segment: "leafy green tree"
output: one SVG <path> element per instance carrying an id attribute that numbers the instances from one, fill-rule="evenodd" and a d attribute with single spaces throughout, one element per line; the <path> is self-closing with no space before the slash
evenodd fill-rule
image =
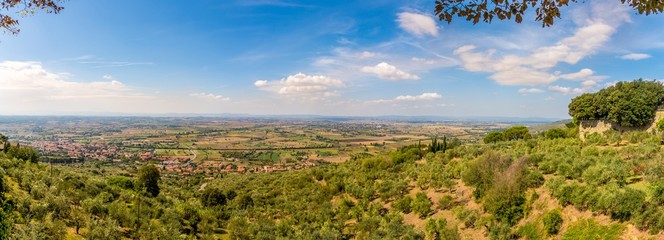
<path id="1" fill-rule="evenodd" d="M 563 138 L 567 137 L 567 131 L 566 131 L 563 129 L 558 128 L 554 128 L 546 131 L 545 134 L 544 133 L 546 139 L 552 139 Z"/>
<path id="2" fill-rule="evenodd" d="M 573 99 L 568 106 L 569 111 L 569 115 L 572 116 L 574 121 L 583 120 L 587 120 L 598 119 L 602 118 L 604 114 L 599 113 L 598 111 L 600 107 L 598 102 L 595 101 L 597 95 L 589 93 L 585 93 Z"/>
<path id="3" fill-rule="evenodd" d="M 415 199 L 412 201 L 411 206 L 412 210 L 420 216 L 420 218 L 424 218 L 430 214 L 431 214 L 432 210 L 431 211 L 432 202 L 424 192 L 418 192 L 416 195 Z"/>
<path id="4" fill-rule="evenodd" d="M 438 136 L 433 136 L 431 137 L 432 141 L 428 148 L 429 152 L 431 152 L 435 154 L 436 152 L 441 151 L 442 151 L 444 154 L 448 147 L 447 138 L 446 136 L 443 136 L 442 142 L 438 142 Z"/>
<path id="5" fill-rule="evenodd" d="M 21 15 L 32 14 L 41 10 L 50 13 L 58 13 L 64 8 L 60 5 L 63 0 L 0 0 L 0 26 L 5 32 L 9 32 L 13 34 L 17 34 L 21 31 L 18 27 L 19 23 L 15 16 L 10 16 L 9 13 L 23 14 Z"/>
<path id="6" fill-rule="evenodd" d="M 499 131 L 494 131 L 489 133 L 483 138 L 483 142 L 487 144 L 492 143 L 498 142 L 500 141 L 504 141 L 505 139 L 503 135 L 503 132 Z"/>
<path id="7" fill-rule="evenodd" d="M 573 99 L 569 105 L 569 113 L 575 121 L 582 120 L 593 120 L 608 119 L 622 126 L 629 127 L 637 127 L 644 126 L 652 121 L 655 115 L 656 109 L 664 103 L 664 84 L 654 81 L 645 81 L 640 79 L 629 82 L 619 82 L 596 93 L 590 93 L 584 94 Z"/>
<path id="8" fill-rule="evenodd" d="M 550 235 L 554 235 L 558 233 L 562 225 L 563 221 L 560 211 L 561 210 L 556 209 L 546 213 L 543 217 L 543 221 L 546 232 Z"/>
<path id="9" fill-rule="evenodd" d="M 645 201 L 645 194 L 643 191 L 637 190 L 630 188 L 625 188 L 624 192 L 617 194 L 617 196 L 611 210 L 611 214 L 612 218 L 622 220 L 628 220 L 632 215 L 641 211 L 644 205 Z"/>
<path id="10" fill-rule="evenodd" d="M 68 222 L 68 225 L 72 226 L 75 228 L 76 234 L 79 234 L 79 230 L 84 227 L 87 226 L 87 221 L 86 217 L 82 211 L 78 208 L 72 208 L 71 217 Z"/>
<path id="11" fill-rule="evenodd" d="M 212 206 L 225 205 L 227 200 L 226 196 L 221 189 L 216 188 L 208 187 L 203 192 L 200 197 L 201 199 L 201 203 L 205 206 L 207 207 Z"/>
<path id="12" fill-rule="evenodd" d="M 508 141 L 515 140 L 528 139 L 532 138 L 531 134 L 529 132 L 527 127 L 523 126 L 514 126 L 507 129 L 503 132 L 503 136 L 505 140 L 510 140 Z"/>
<path id="13" fill-rule="evenodd" d="M 151 196 L 155 197 L 160 194 L 160 189 L 158 184 L 160 180 L 160 173 L 158 169 L 152 164 L 148 164 L 138 169 L 138 185 L 141 191 L 144 191 Z"/>
<path id="14" fill-rule="evenodd" d="M 120 239 L 122 238 L 122 234 L 120 231 L 120 227 L 117 222 L 113 219 L 99 219 L 91 222 L 90 226 L 83 236 L 89 239 L 109 240 Z"/>
<path id="15" fill-rule="evenodd" d="M 231 239 L 251 239 L 252 237 L 250 231 L 250 224 L 246 217 L 234 217 L 229 220 L 227 228 L 230 234 Z"/>
<path id="16" fill-rule="evenodd" d="M 406 195 L 401 198 L 397 200 L 392 203 L 392 207 L 397 210 L 404 213 L 410 213 L 411 211 L 411 204 L 413 200 L 412 196 Z"/>
<path id="17" fill-rule="evenodd" d="M 6 153 L 9 158 L 15 158 L 34 163 L 38 162 L 39 158 L 39 154 L 35 149 L 31 147 L 22 146 L 19 144 L 14 145 L 16 146 L 12 146 L 8 144 L 8 148 Z"/>
<path id="18" fill-rule="evenodd" d="M 507 19 L 509 20 L 513 19 L 517 23 L 521 23 L 524 17 L 528 15 L 527 10 L 535 8 L 535 21 L 541 22 L 543 27 L 547 27 L 553 25 L 556 18 L 561 18 L 562 8 L 567 6 L 571 3 L 575 3 L 579 0 L 547 0 L 519 1 L 497 0 L 488 1 L 484 0 L 471 0 L 467 1 L 455 0 L 437 0 L 434 10 L 435 14 L 441 21 L 445 21 L 449 23 L 455 18 L 462 18 L 475 24 L 480 21 L 490 23 L 495 19 L 503 20 Z M 633 9 L 637 10 L 639 14 L 656 14 L 664 12 L 664 3 L 645 0 L 619 0 L 621 3 L 629 5 Z"/>
<path id="19" fill-rule="evenodd" d="M 428 239 L 441 240 L 457 240 L 461 239 L 461 238 L 456 227 L 453 226 L 449 227 L 447 225 L 447 221 L 443 218 L 437 220 L 432 218 L 428 218 L 425 223 L 425 228 L 426 234 Z"/>

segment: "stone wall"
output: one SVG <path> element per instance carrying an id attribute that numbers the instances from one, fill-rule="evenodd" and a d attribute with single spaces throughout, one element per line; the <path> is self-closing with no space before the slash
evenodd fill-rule
<path id="1" fill-rule="evenodd" d="M 656 129 L 656 124 L 659 120 L 664 118 L 664 109 L 659 108 L 656 113 L 654 120 L 649 124 L 642 127 L 624 127 L 614 123 L 608 120 L 586 120 L 580 121 L 579 130 L 579 136 L 581 140 L 585 140 L 585 136 L 589 134 L 596 133 L 602 133 L 608 130 L 612 129 L 620 132 L 631 131 L 645 131 L 650 132 Z"/>

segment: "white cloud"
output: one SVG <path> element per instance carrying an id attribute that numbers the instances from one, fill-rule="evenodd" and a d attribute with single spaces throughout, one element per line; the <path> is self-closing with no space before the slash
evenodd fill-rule
<path id="1" fill-rule="evenodd" d="M 642 53 L 629 53 L 631 54 L 627 54 L 620 57 L 621 59 L 630 60 L 639 60 L 646 59 L 651 57 L 651 55 Z"/>
<path id="2" fill-rule="evenodd" d="M 109 74 L 101 77 L 107 81 L 83 82 L 78 82 L 67 80 L 67 74 L 61 73 L 53 73 L 46 70 L 40 62 L 28 62 L 4 61 L 0 63 L 0 93 L 11 94 L 24 93 L 23 98 L 62 99 L 90 99 L 146 97 L 133 91 L 121 82 L 113 79 Z"/>
<path id="3" fill-rule="evenodd" d="M 268 85 L 268 81 L 266 80 L 257 80 L 259 81 L 255 81 L 254 85 L 257 87 L 263 87 Z"/>
<path id="4" fill-rule="evenodd" d="M 537 88 L 522 88 L 518 90 L 518 93 L 522 94 L 533 93 L 540 93 L 544 92 L 544 90 Z"/>
<path id="5" fill-rule="evenodd" d="M 421 14 L 415 13 L 403 12 L 398 14 L 397 15 L 397 21 L 400 27 L 406 31 L 418 37 L 423 37 L 427 35 L 434 36 L 438 36 L 438 30 L 436 24 L 436 22 L 432 16 L 428 15 Z"/>
<path id="6" fill-rule="evenodd" d="M 414 95 L 402 95 L 398 96 L 391 100 L 381 99 L 368 101 L 368 103 L 390 103 L 405 102 L 424 101 L 428 101 L 440 99 L 443 97 L 439 94 L 434 92 L 435 93 L 421 93 L 423 94 L 412 96 Z"/>
<path id="7" fill-rule="evenodd" d="M 560 75 L 561 78 L 571 80 L 585 80 L 592 76 L 593 76 L 594 72 L 593 70 L 586 68 L 584 68 L 578 72 L 574 73 Z"/>
<path id="8" fill-rule="evenodd" d="M 110 75 L 100 76 L 98 80 L 92 81 L 79 81 L 70 79 L 73 75 L 65 73 L 56 73 L 48 70 L 39 62 L 1 61 L 0 66 L 0 102 L 13 104 L 0 104 L 0 112 L 7 114 L 63 113 L 67 114 L 81 112 L 123 112 L 134 111 L 147 112 L 154 106 L 159 105 L 158 100 L 155 96 L 142 93 L 115 79 Z"/>
<path id="9" fill-rule="evenodd" d="M 409 95 L 405 95 L 397 96 L 395 99 L 395 100 L 400 101 L 411 101 L 426 100 L 430 100 L 439 99 L 443 97 L 440 94 L 436 93 L 422 93 L 421 95 L 413 96 Z"/>
<path id="10" fill-rule="evenodd" d="M 402 71 L 396 68 L 396 67 L 385 62 L 382 62 L 374 66 L 366 66 L 361 69 L 363 72 L 376 74 L 379 78 L 383 79 L 392 80 L 420 80 L 419 76 Z"/>
<path id="11" fill-rule="evenodd" d="M 462 62 L 464 69 L 473 72 L 486 72 L 491 73 L 490 78 L 502 85 L 526 85 L 535 86 L 547 85 L 561 79 L 574 80 L 601 80 L 601 76 L 593 76 L 594 72 L 589 69 L 583 69 L 579 72 L 566 74 L 552 73 L 550 69 L 561 63 L 576 64 L 582 59 L 594 53 L 607 42 L 620 24 L 629 20 L 626 7 L 619 5 L 608 4 L 616 9 L 606 9 L 598 3 L 592 3 L 592 17 L 586 19 L 573 35 L 562 39 L 550 46 L 539 47 L 524 55 L 520 54 L 508 54 L 500 56 L 494 49 L 483 51 L 476 51 L 477 47 L 473 45 L 466 45 L 458 48 L 454 52 Z"/>
<path id="12" fill-rule="evenodd" d="M 587 88 L 577 88 L 565 87 L 554 85 L 555 86 L 550 86 L 547 88 L 551 91 L 561 93 L 567 95 L 578 95 L 584 93 L 589 92 L 589 89 Z"/>
<path id="13" fill-rule="evenodd" d="M 197 98 L 210 100 L 223 101 L 229 101 L 230 99 L 230 98 L 222 96 L 223 95 L 217 95 L 210 93 L 200 92 L 202 93 L 193 93 L 188 95 Z"/>
<path id="14" fill-rule="evenodd" d="M 299 72 L 298 74 L 292 75 L 280 80 L 269 81 L 265 80 L 259 80 L 254 82 L 254 85 L 261 90 L 276 93 L 283 96 L 312 99 L 321 99 L 332 96 L 336 96 L 339 94 L 333 90 L 346 86 L 342 81 L 330 77 L 319 75 L 307 75 Z"/>

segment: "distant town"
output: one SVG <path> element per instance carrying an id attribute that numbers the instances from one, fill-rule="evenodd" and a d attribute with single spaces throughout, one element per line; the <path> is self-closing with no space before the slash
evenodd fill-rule
<path id="1" fill-rule="evenodd" d="M 312 119 L 304 120 L 245 118 L 225 118 L 203 117 L 198 118 L 170 117 L 157 118 L 147 117 L 0 117 L 0 132 L 5 133 L 14 142 L 34 147 L 40 152 L 41 161 L 57 164 L 68 164 L 95 161 L 112 164 L 124 165 L 150 161 L 169 175 L 185 175 L 200 174 L 211 175 L 223 173 L 263 173 L 306 168 L 332 162 L 342 162 L 357 154 L 374 154 L 395 149 L 405 145 L 430 141 L 431 136 L 446 136 L 464 142 L 478 141 L 486 132 L 508 126 L 504 123 L 482 122 L 438 122 L 406 123 L 394 120 L 374 120 L 352 119 L 322 120 Z"/>

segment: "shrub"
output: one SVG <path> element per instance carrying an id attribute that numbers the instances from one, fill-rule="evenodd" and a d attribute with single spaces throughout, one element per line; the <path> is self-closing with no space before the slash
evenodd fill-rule
<path id="1" fill-rule="evenodd" d="M 567 137 L 567 131 L 566 131 L 563 129 L 558 128 L 554 128 L 546 131 L 545 134 L 544 133 L 546 139 L 550 139 L 563 138 Z"/>
<path id="2" fill-rule="evenodd" d="M 651 135 L 644 131 L 632 131 L 628 133 L 627 134 L 627 139 L 630 143 L 634 144 L 636 143 L 640 143 L 649 138 L 650 136 Z"/>
<path id="3" fill-rule="evenodd" d="M 448 194 L 444 195 L 439 199 L 438 204 L 439 208 L 443 210 L 449 210 L 454 204 L 454 200 L 453 196 L 452 196 Z"/>
<path id="4" fill-rule="evenodd" d="M 562 216 L 561 215 L 560 210 L 556 209 L 549 212 L 544 215 L 543 220 L 544 225 L 546 232 L 550 235 L 554 235 L 558 233 L 563 222 Z"/>
<path id="5" fill-rule="evenodd" d="M 630 188 L 626 188 L 624 192 L 617 194 L 615 201 L 615 204 L 611 210 L 611 217 L 615 219 L 622 220 L 627 220 L 631 217 L 633 213 L 637 213 L 641 211 L 645 202 L 645 193 L 641 191 Z"/>
<path id="6" fill-rule="evenodd" d="M 483 139 L 483 142 L 487 144 L 491 143 L 495 143 L 500 141 L 504 141 L 503 133 L 499 131 L 489 132 Z"/>
<path id="7" fill-rule="evenodd" d="M 601 225 L 592 219 L 586 219 L 584 220 L 580 220 L 569 227 L 562 237 L 563 240 L 615 240 L 619 239 L 624 229 L 623 225 L 617 224 L 605 225 Z"/>
<path id="8" fill-rule="evenodd" d="M 428 239 L 434 239 L 457 240 L 461 238 L 456 227 L 452 226 L 453 227 L 447 227 L 447 223 L 445 219 L 437 219 L 430 218 L 426 220 L 425 226 L 426 232 Z"/>
<path id="9" fill-rule="evenodd" d="M 430 214 L 432 212 L 431 209 L 432 202 L 431 201 L 424 192 L 418 192 L 416 195 L 415 199 L 411 202 L 411 209 L 421 217 L 419 218 L 424 218 Z"/>
<path id="10" fill-rule="evenodd" d="M 604 138 L 602 134 L 598 133 L 593 133 L 586 136 L 586 142 L 587 144 L 602 145 L 607 145 L 607 142 L 606 138 Z"/>
<path id="11" fill-rule="evenodd" d="M 393 202 L 392 205 L 393 208 L 404 213 L 410 213 L 412 209 L 411 208 L 411 204 L 413 200 L 414 199 L 410 196 L 407 195 Z"/>
<path id="12" fill-rule="evenodd" d="M 528 139 L 532 138 L 531 134 L 529 132 L 527 127 L 523 126 L 515 126 L 507 129 L 503 132 L 503 136 L 505 140 L 513 140 Z"/>
<path id="13" fill-rule="evenodd" d="M 657 121 L 656 126 L 657 129 L 659 133 L 664 133 L 664 119 L 659 119 L 661 120 Z"/>

